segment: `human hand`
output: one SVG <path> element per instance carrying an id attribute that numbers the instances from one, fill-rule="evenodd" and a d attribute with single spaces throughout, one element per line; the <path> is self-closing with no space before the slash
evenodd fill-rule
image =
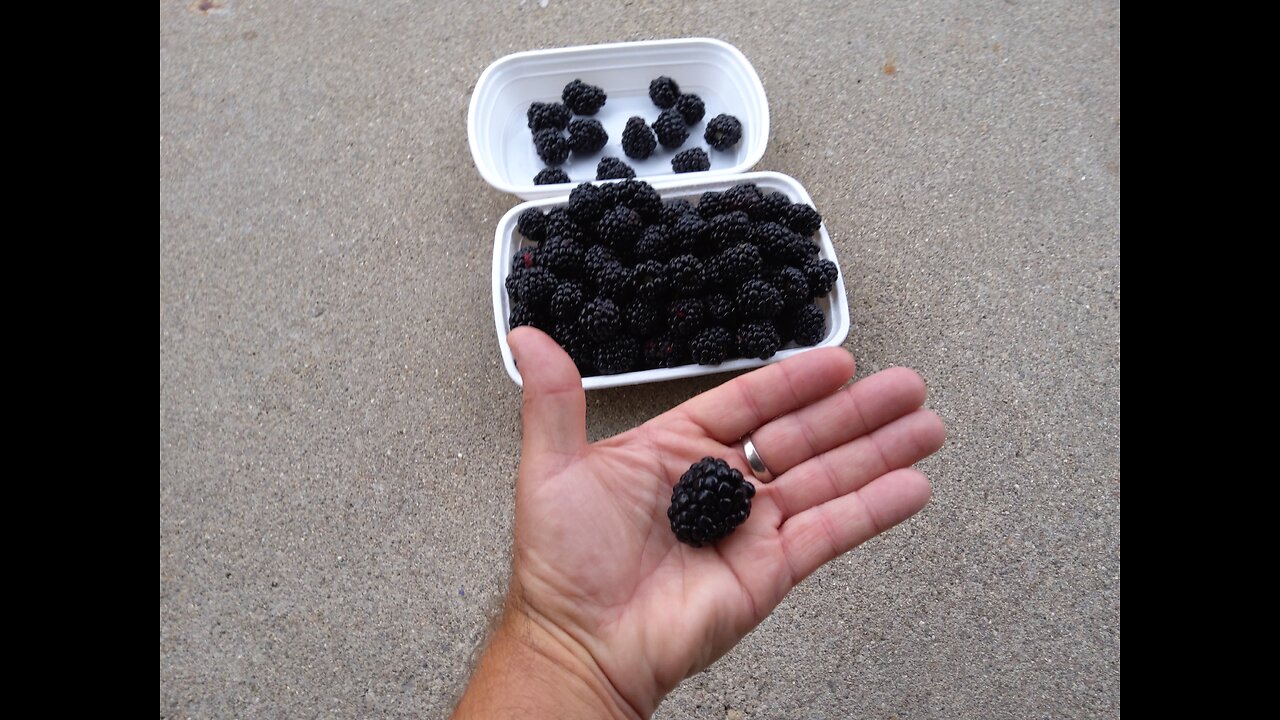
<path id="1" fill-rule="evenodd" d="M 553 683 L 602 703 L 595 709 L 622 717 L 649 716 L 668 691 L 721 656 L 768 615 L 792 587 L 825 563 L 918 512 L 930 498 L 929 480 L 910 466 L 940 448 L 946 431 L 937 415 L 923 408 L 925 383 L 911 369 L 891 368 L 841 389 L 854 373 L 854 359 L 843 349 L 814 350 L 733 379 L 625 433 L 589 445 L 586 440 L 584 391 L 574 364 L 555 342 L 538 330 L 520 327 L 509 336 L 524 382 L 523 449 L 517 485 L 513 574 L 504 625 L 509 640 L 539 649 L 511 669 L 530 673 L 539 656 L 567 666 L 569 673 Z M 691 464 L 706 456 L 723 458 L 757 486 L 750 516 L 732 535 L 713 546 L 694 548 L 676 541 L 666 515 L 673 485 Z M 763 485 L 752 476 L 740 443 L 748 433 L 776 479 Z"/>

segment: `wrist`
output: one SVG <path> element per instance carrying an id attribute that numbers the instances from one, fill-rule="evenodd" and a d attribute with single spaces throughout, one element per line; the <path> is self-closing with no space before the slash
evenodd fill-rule
<path id="1" fill-rule="evenodd" d="M 587 650 L 567 633 L 521 601 L 514 589 L 499 623 L 493 632 L 469 685 L 455 712 L 454 718 L 491 717 L 616 718 L 620 720 L 643 718 L 614 687 Z"/>

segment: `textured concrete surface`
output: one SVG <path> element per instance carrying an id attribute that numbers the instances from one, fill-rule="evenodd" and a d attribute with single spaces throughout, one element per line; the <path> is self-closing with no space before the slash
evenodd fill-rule
<path id="1" fill-rule="evenodd" d="M 187 1 L 160 3 L 160 707 L 161 717 L 441 717 L 457 696 L 506 576 L 520 393 L 501 370 L 490 316 L 488 266 L 494 223 L 517 200 L 489 188 L 475 172 L 466 145 L 465 115 L 472 85 L 489 61 L 514 50 L 608 41 L 711 34 L 736 44 L 756 65 L 772 103 L 774 136 L 759 168 L 787 172 L 806 184 L 834 235 L 850 294 L 860 375 L 897 363 L 919 368 L 952 432 L 947 447 L 923 466 L 935 481 L 935 500 L 921 516 L 814 575 L 732 653 L 672 694 L 660 718 L 1005 718 L 1118 716 L 1120 700 L 1120 39 L 1118 2 L 628 3 L 249 2 L 222 0 L 207 13 Z M 715 377 L 590 395 L 590 431 L 596 438 L 624 429 L 718 382 Z"/>

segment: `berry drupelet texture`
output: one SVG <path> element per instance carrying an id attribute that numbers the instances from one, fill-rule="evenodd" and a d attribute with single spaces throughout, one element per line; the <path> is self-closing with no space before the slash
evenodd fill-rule
<path id="1" fill-rule="evenodd" d="M 711 166 L 709 156 L 702 148 L 692 148 L 676 154 L 672 160 L 672 168 L 674 173 L 683 173 L 703 171 L 709 170 Z"/>
<path id="2" fill-rule="evenodd" d="M 707 324 L 707 316 L 705 308 L 701 300 L 696 298 L 686 298 L 673 301 L 670 306 L 667 318 L 667 326 L 680 337 L 687 338 L 692 337 Z"/>
<path id="3" fill-rule="evenodd" d="M 649 88 L 649 97 L 656 106 L 662 109 L 668 109 L 675 105 L 681 94 L 679 87 L 675 80 L 667 76 L 661 76 L 651 81 Z"/>
<path id="4" fill-rule="evenodd" d="M 547 239 L 558 237 L 568 238 L 580 243 L 586 241 L 586 236 L 581 227 L 576 222 L 566 208 L 556 208 L 546 214 L 546 235 Z"/>
<path id="5" fill-rule="evenodd" d="M 596 226 L 597 235 L 602 243 L 608 246 L 621 256 L 629 254 L 644 228 L 643 221 L 637 212 L 625 206 L 616 206 L 604 212 Z"/>
<path id="6" fill-rule="evenodd" d="M 715 216 L 709 222 L 709 236 L 714 247 L 719 250 L 732 246 L 748 239 L 750 224 L 749 218 L 745 212 L 735 211 Z"/>
<path id="7" fill-rule="evenodd" d="M 689 137 L 688 127 L 682 115 L 674 108 L 663 110 L 654 122 L 652 127 L 659 143 L 666 149 L 675 149 L 681 146 Z"/>
<path id="8" fill-rule="evenodd" d="M 706 284 L 703 263 L 693 255 L 688 254 L 675 257 L 666 264 L 662 274 L 666 286 L 674 293 L 682 297 L 691 297 L 699 295 L 704 291 Z"/>
<path id="9" fill-rule="evenodd" d="M 677 100 L 674 107 L 682 116 L 687 124 L 694 125 L 701 121 L 705 115 L 705 106 L 701 98 L 695 94 L 683 94 Z"/>
<path id="10" fill-rule="evenodd" d="M 672 490 L 672 500 L 667 512 L 671 528 L 679 541 L 694 547 L 714 543 L 728 536 L 750 516 L 751 500 L 755 493 L 755 487 L 723 459 L 705 457 L 683 474 Z"/>
<path id="11" fill-rule="evenodd" d="M 546 217 L 539 208 L 529 208 L 521 213 L 517 219 L 517 231 L 526 238 L 534 242 L 540 242 L 545 238 L 546 226 Z"/>
<path id="12" fill-rule="evenodd" d="M 704 136 L 705 141 L 716 150 L 725 151 L 738 143 L 742 136 L 742 127 L 740 122 L 736 117 L 724 114 L 720 114 L 711 120 L 707 124 Z"/>
<path id="13" fill-rule="evenodd" d="M 563 164 L 569 156 L 569 146 L 568 142 L 559 130 L 551 129 L 544 129 L 535 132 L 533 138 L 536 151 L 539 157 L 546 163 L 551 166 Z"/>
<path id="14" fill-rule="evenodd" d="M 761 279 L 750 279 L 743 283 L 738 289 L 736 301 L 737 315 L 746 320 L 767 320 L 776 317 L 782 308 L 782 294 L 771 284 Z"/>
<path id="15" fill-rule="evenodd" d="M 636 261 L 653 260 L 664 262 L 672 256 L 674 250 L 673 235 L 671 230 L 668 226 L 661 224 L 655 224 L 646 227 L 640 239 L 636 242 L 633 253 Z"/>
<path id="16" fill-rule="evenodd" d="M 686 199 L 681 198 L 665 203 L 662 211 L 661 222 L 667 225 L 674 225 L 679 218 L 684 215 L 696 211 L 692 203 Z"/>
<path id="17" fill-rule="evenodd" d="M 565 105 L 558 103 L 550 103 L 534 102 L 527 111 L 528 128 L 535 132 L 543 129 L 564 130 L 570 121 L 570 111 Z"/>
<path id="18" fill-rule="evenodd" d="M 694 362 L 704 365 L 717 365 L 727 359 L 734 348 L 734 339 L 731 333 L 721 325 L 714 325 L 701 329 L 689 344 L 691 356 Z"/>
<path id="19" fill-rule="evenodd" d="M 688 347 L 683 339 L 669 332 L 659 336 L 650 338 L 643 343 L 643 358 L 646 367 L 657 368 L 670 368 L 689 363 Z"/>
<path id="20" fill-rule="evenodd" d="M 657 145 L 657 141 L 654 131 L 645 122 L 643 118 L 633 115 L 626 123 L 622 136 L 622 145 L 624 152 L 629 158 L 641 160 L 648 158 L 654 151 Z"/>
<path id="21" fill-rule="evenodd" d="M 539 266 L 549 269 L 559 278 L 576 278 L 581 276 L 584 270 L 584 250 L 580 244 L 574 240 L 564 236 L 548 237 L 538 250 L 537 261 Z"/>
<path id="22" fill-rule="evenodd" d="M 570 178 L 563 169 L 548 167 L 538 172 L 533 179 L 534 185 L 544 185 L 566 183 L 570 182 Z"/>
<path id="23" fill-rule="evenodd" d="M 586 300 L 586 292 L 584 286 L 578 281 L 562 281 L 553 292 L 549 306 L 551 315 L 560 321 L 571 322 L 578 320 Z"/>
<path id="24" fill-rule="evenodd" d="M 749 358 L 767 359 L 776 353 L 782 344 L 780 334 L 772 322 L 768 321 L 750 321 L 741 325 L 737 330 L 736 341 L 738 351 L 742 357 Z"/>
<path id="25" fill-rule="evenodd" d="M 770 283 L 777 288 L 781 296 L 784 310 L 791 310 L 810 303 L 812 298 L 807 279 L 803 271 L 798 268 L 790 266 L 783 266 L 775 269 L 769 278 Z"/>
<path id="26" fill-rule="evenodd" d="M 821 215 L 811 206 L 801 203 L 796 203 L 788 206 L 781 214 L 781 219 L 790 229 L 807 237 L 812 235 L 818 231 L 822 221 Z"/>
<path id="27" fill-rule="evenodd" d="M 817 306 L 813 304 L 806 304 L 789 311 L 783 318 L 783 324 L 786 334 L 800 346 L 813 346 L 822 340 L 826 332 L 826 320 L 823 311 Z"/>
<path id="28" fill-rule="evenodd" d="M 567 208 L 569 215 L 580 227 L 585 226 L 589 227 L 598 221 L 608 207 L 604 191 L 599 187 L 590 183 L 581 183 L 570 192 Z"/>
<path id="29" fill-rule="evenodd" d="M 563 103 L 576 115 L 595 115 L 607 100 L 607 94 L 599 87 L 585 83 L 579 79 L 575 79 L 564 87 L 562 94 Z"/>
<path id="30" fill-rule="evenodd" d="M 577 155 L 589 155 L 600 151 L 608 143 L 608 135 L 603 126 L 597 119 L 574 119 L 568 126 L 569 137 L 568 142 L 573 153 Z"/>
<path id="31" fill-rule="evenodd" d="M 579 316 L 579 326 L 589 337 L 598 342 L 606 341 L 618 335 L 621 329 L 621 316 L 615 303 L 608 299 L 602 298 L 596 298 L 585 303 Z"/>
<path id="32" fill-rule="evenodd" d="M 633 337 L 623 335 L 599 344 L 594 355 L 594 365 L 600 373 L 608 375 L 629 372 L 633 370 L 638 366 L 640 357 L 640 341 Z"/>
<path id="33" fill-rule="evenodd" d="M 633 178 L 636 176 L 634 169 L 620 159 L 613 157 L 603 157 L 597 165 L 596 180 L 603 180 Z"/>
<path id="34" fill-rule="evenodd" d="M 838 268 L 832 261 L 820 258 L 809 258 L 802 268 L 808 282 L 811 295 L 815 297 L 827 294 L 831 290 L 838 278 Z"/>
<path id="35" fill-rule="evenodd" d="M 722 201 L 722 193 L 715 191 L 709 191 L 704 193 L 700 198 L 697 207 L 697 211 L 704 219 L 709 220 L 727 211 L 726 207 Z"/>

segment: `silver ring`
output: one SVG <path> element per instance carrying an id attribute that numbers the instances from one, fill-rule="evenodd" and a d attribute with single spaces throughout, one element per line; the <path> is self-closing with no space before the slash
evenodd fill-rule
<path id="1" fill-rule="evenodd" d="M 753 443 L 751 437 L 747 436 L 744 445 L 744 453 L 754 476 L 763 483 L 768 483 L 775 479 L 773 475 L 768 469 Z"/>

